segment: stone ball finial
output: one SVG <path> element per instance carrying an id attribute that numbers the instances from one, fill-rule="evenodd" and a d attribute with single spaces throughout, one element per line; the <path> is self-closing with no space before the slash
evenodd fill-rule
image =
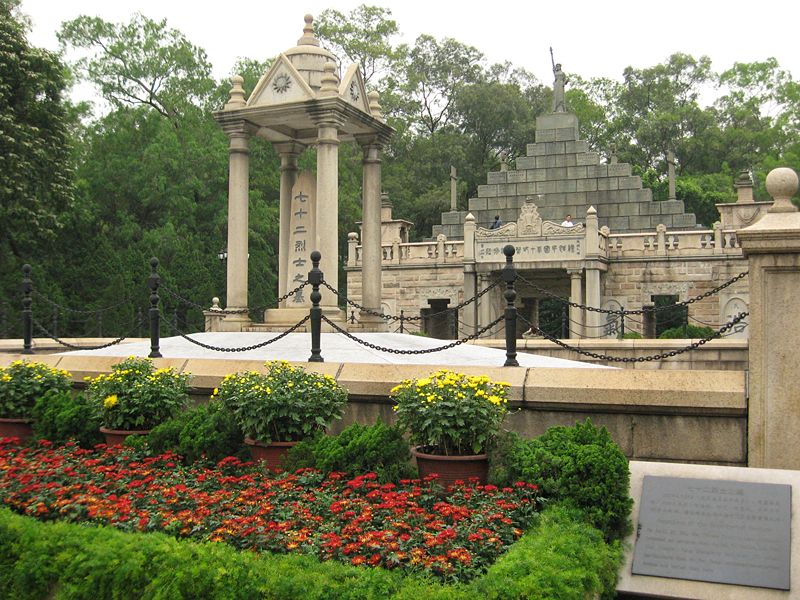
<path id="1" fill-rule="evenodd" d="M 324 68 L 324 72 L 321 79 L 321 85 L 319 93 L 319 97 L 334 97 L 338 95 L 338 86 L 339 80 L 336 74 L 336 64 L 330 61 L 325 63 Z"/>
<path id="2" fill-rule="evenodd" d="M 368 93 L 369 104 L 369 108 L 371 113 L 373 117 L 381 121 L 385 120 L 382 113 L 382 108 L 379 102 L 379 92 L 373 90 Z"/>
<path id="3" fill-rule="evenodd" d="M 307 13 L 304 17 L 305 24 L 303 30 L 303 34 L 296 45 L 301 46 L 305 45 L 320 46 L 319 42 L 315 36 L 313 25 L 313 16 Z"/>
<path id="4" fill-rule="evenodd" d="M 232 86 L 230 90 L 230 99 L 225 105 L 224 109 L 231 109 L 240 108 L 246 106 L 245 95 L 243 87 L 244 79 L 238 75 L 234 75 L 231 79 Z"/>
<path id="5" fill-rule="evenodd" d="M 358 234 L 355 232 L 349 232 L 348 235 L 348 241 L 353 242 L 357 242 L 358 240 Z"/>
<path id="6" fill-rule="evenodd" d="M 774 169 L 767 175 L 766 182 L 767 191 L 774 200 L 774 205 L 767 211 L 771 213 L 784 212 L 796 212 L 798 209 L 791 203 L 791 199 L 798 190 L 798 176 L 793 169 L 784 167 Z"/>
<path id="7" fill-rule="evenodd" d="M 215 311 L 220 311 L 222 310 L 220 306 L 220 301 L 219 297 L 213 297 L 212 300 L 212 305 L 210 309 L 210 310 Z"/>

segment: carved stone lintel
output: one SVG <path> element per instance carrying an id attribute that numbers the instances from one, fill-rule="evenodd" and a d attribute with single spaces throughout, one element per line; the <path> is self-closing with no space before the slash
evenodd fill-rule
<path id="1" fill-rule="evenodd" d="M 542 235 L 548 236 L 551 235 L 566 235 L 583 234 L 585 230 L 584 224 L 577 224 L 570 227 L 564 226 L 551 221 L 544 221 L 542 224 Z"/>
<path id="2" fill-rule="evenodd" d="M 498 237 L 516 237 L 518 228 L 517 223 L 508 223 L 496 229 L 490 229 L 482 227 L 476 228 L 475 235 L 477 237 L 491 238 Z"/>

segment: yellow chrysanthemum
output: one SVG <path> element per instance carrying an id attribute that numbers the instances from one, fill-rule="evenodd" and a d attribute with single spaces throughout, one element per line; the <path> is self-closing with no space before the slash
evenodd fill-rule
<path id="1" fill-rule="evenodd" d="M 118 403 L 118 397 L 116 394 L 112 394 L 104 399 L 104 406 L 106 409 L 110 409 L 117 405 Z"/>

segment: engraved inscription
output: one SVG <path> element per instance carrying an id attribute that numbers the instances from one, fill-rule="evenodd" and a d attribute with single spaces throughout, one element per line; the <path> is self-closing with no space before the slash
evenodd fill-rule
<path id="1" fill-rule="evenodd" d="M 645 476 L 643 483 L 632 570 L 635 575 L 647 575 L 788 590 L 790 586 L 791 485 Z"/>
<path id="2" fill-rule="evenodd" d="M 520 261 L 532 260 L 543 261 L 581 260 L 584 256 L 583 251 L 583 236 L 577 238 L 549 240 L 514 241 L 515 252 L 514 261 Z M 476 240 L 476 262 L 505 262 L 505 257 L 502 250 L 510 241 L 490 241 Z"/>

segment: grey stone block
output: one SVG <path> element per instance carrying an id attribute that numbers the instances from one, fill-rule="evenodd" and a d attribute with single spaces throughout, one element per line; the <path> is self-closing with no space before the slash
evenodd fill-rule
<path id="1" fill-rule="evenodd" d="M 639 204 L 640 209 L 640 214 L 645 215 L 661 216 L 661 202 L 641 202 L 637 204 Z"/>
<path id="2" fill-rule="evenodd" d="M 609 190 L 618 190 L 618 179 L 611 177 L 607 177 L 605 178 L 598 178 L 598 191 Z M 480 191 L 480 185 L 479 188 Z"/>
<path id="3" fill-rule="evenodd" d="M 576 190 L 580 192 L 591 192 L 597 190 L 597 178 L 590 178 L 588 179 L 578 179 L 576 182 Z"/>
<path id="4" fill-rule="evenodd" d="M 627 203 L 623 204 L 618 204 L 619 210 L 619 216 L 638 216 L 640 213 L 640 205 L 637 203 Z"/>
<path id="5" fill-rule="evenodd" d="M 604 190 L 600 191 L 595 192 L 596 196 L 596 200 L 598 204 L 618 203 L 616 198 L 617 193 L 616 191 Z"/>
<path id="6" fill-rule="evenodd" d="M 596 164 L 592 166 L 587 166 L 587 174 L 589 177 L 604 178 L 608 176 L 607 165 Z M 594 169 L 593 174 L 592 173 L 592 168 Z"/>
<path id="7" fill-rule="evenodd" d="M 551 194 L 556 192 L 556 181 L 545 181 L 543 182 L 536 182 L 535 185 L 536 193 L 541 194 Z"/>
<path id="8" fill-rule="evenodd" d="M 587 176 L 587 170 L 586 166 L 574 166 L 567 168 L 567 177 L 570 179 L 585 179 Z"/>
<path id="9" fill-rule="evenodd" d="M 610 217 L 608 221 L 610 225 L 608 225 L 612 232 L 618 232 L 620 233 L 629 231 L 629 222 L 628 217 Z"/>
<path id="10" fill-rule="evenodd" d="M 552 149 L 549 149 L 548 153 L 559 154 L 565 154 L 566 152 L 565 146 L 565 142 L 553 142 L 552 145 Z"/>
<path id="11" fill-rule="evenodd" d="M 507 201 L 506 197 L 497 197 L 488 199 L 488 209 L 491 213 L 491 211 L 496 211 L 507 208 Z"/>
<path id="12" fill-rule="evenodd" d="M 576 192 L 576 180 L 572 179 L 563 179 L 556 182 L 556 192 Z"/>
<path id="13" fill-rule="evenodd" d="M 627 177 L 631 176 L 631 165 L 626 163 L 607 164 L 608 172 L 609 176 Z"/>
<path id="14" fill-rule="evenodd" d="M 513 171 L 508 171 L 506 179 L 508 183 L 522 183 L 526 181 L 526 171 L 515 170 Z"/>
<path id="15" fill-rule="evenodd" d="M 555 167 L 546 169 L 546 180 L 553 180 L 557 181 L 566 178 L 567 172 L 566 167 Z"/>
<path id="16" fill-rule="evenodd" d="M 507 183 L 498 185 L 498 196 L 511 196 L 517 194 L 517 188 L 516 184 L 511 184 Z"/>
<path id="17" fill-rule="evenodd" d="M 547 194 L 546 198 L 548 206 L 564 206 L 566 202 L 566 194 L 559 192 L 555 192 L 557 193 Z"/>
<path id="18" fill-rule="evenodd" d="M 653 201 L 652 190 L 648 188 L 645 188 L 640 190 L 630 190 L 630 196 L 632 201 L 643 202 L 649 202 Z"/>
<path id="19" fill-rule="evenodd" d="M 599 161 L 599 155 L 595 152 L 586 152 L 588 153 L 577 154 L 577 165 L 596 165 Z"/>
<path id="20" fill-rule="evenodd" d="M 432 228 L 432 237 L 434 238 L 440 234 L 442 233 L 442 226 L 440 225 L 433 225 Z"/>
<path id="21" fill-rule="evenodd" d="M 487 204 L 487 198 L 470 198 L 468 201 L 468 207 L 470 211 L 475 211 L 486 210 L 488 205 Z"/>
<path id="22" fill-rule="evenodd" d="M 627 203 L 630 201 L 629 194 L 629 190 L 616 190 L 615 193 L 615 200 L 620 203 Z"/>
<path id="23" fill-rule="evenodd" d="M 666 200 L 661 202 L 662 208 L 662 214 L 672 214 L 670 215 L 680 214 L 684 213 L 684 206 L 683 201 L 677 200 Z"/>
<path id="24" fill-rule="evenodd" d="M 489 172 L 487 175 L 487 184 L 496 184 L 505 183 L 507 180 L 507 172 L 501 172 Z"/>
<path id="25" fill-rule="evenodd" d="M 656 225 L 660 224 L 664 224 L 668 230 L 673 229 L 673 215 L 661 215 Z"/>
<path id="26" fill-rule="evenodd" d="M 620 177 L 618 183 L 620 189 L 642 189 L 642 184 L 641 177 L 637 176 L 632 176 L 628 177 Z M 609 175 L 611 175 L 610 168 L 612 166 L 609 166 Z"/>
<path id="27" fill-rule="evenodd" d="M 518 157 L 516 160 L 516 168 L 519 170 L 531 169 L 536 167 L 536 162 L 537 158 L 532 156 L 525 157 Z"/>
<path id="28" fill-rule="evenodd" d="M 542 181 L 546 180 L 546 169 L 543 168 L 539 169 L 531 169 L 526 171 L 526 177 L 527 181 L 531 182 L 538 181 Z"/>
<path id="29" fill-rule="evenodd" d="M 517 191 L 517 195 L 531 195 L 536 193 L 536 187 L 534 182 L 527 182 L 525 183 L 520 183 L 516 184 Z"/>
<path id="30" fill-rule="evenodd" d="M 461 214 L 457 211 L 449 211 L 441 214 L 441 221 L 442 225 L 451 225 L 460 223 Z"/>
<path id="31" fill-rule="evenodd" d="M 556 166 L 556 159 L 555 155 L 547 155 L 545 156 L 536 157 L 536 168 L 552 168 Z"/>
<path id="32" fill-rule="evenodd" d="M 572 204 L 581 205 L 586 204 L 587 200 L 587 193 L 585 192 L 577 191 L 564 194 L 566 197 L 565 202 L 568 204 Z"/>
<path id="33" fill-rule="evenodd" d="M 619 212 L 620 204 L 609 203 L 611 204 L 606 204 L 596 207 L 599 216 L 602 215 L 606 217 L 615 217 L 619 216 Z"/>
<path id="34" fill-rule="evenodd" d="M 535 132 L 535 140 L 537 143 L 550 142 L 555 141 L 556 137 L 556 131 L 553 129 L 537 129 Z"/>
<path id="35" fill-rule="evenodd" d="M 576 141 L 578 138 L 578 131 L 577 127 L 570 127 L 566 128 L 559 128 L 555 130 L 555 141 Z"/>
<path id="36" fill-rule="evenodd" d="M 555 155 L 555 163 L 556 167 L 566 168 L 567 164 L 567 155 L 561 154 L 559 155 Z"/>
<path id="37" fill-rule="evenodd" d="M 577 154 L 566 154 L 563 158 L 563 162 L 565 166 L 569 167 L 576 166 L 577 164 Z"/>
<path id="38" fill-rule="evenodd" d="M 686 213 L 682 214 L 677 214 L 673 216 L 673 223 L 674 227 L 679 228 L 694 228 L 696 225 L 696 216 L 692 213 Z"/>
<path id="39" fill-rule="evenodd" d="M 668 219 L 669 223 L 668 227 L 672 226 L 672 216 L 652 215 L 650 217 L 650 226 L 651 230 L 656 229 L 659 224 L 663 224 L 667 225 L 667 223 L 664 223 L 664 218 Z"/>
<path id="40" fill-rule="evenodd" d="M 493 197 L 497 197 L 498 193 L 497 185 L 478 185 L 478 193 L 479 197 L 487 197 L 485 198 Z"/>
<path id="41" fill-rule="evenodd" d="M 538 156 L 546 154 L 546 148 L 545 144 L 536 143 L 532 143 L 526 145 L 526 154 L 530 157 L 534 156 Z"/>
<path id="42" fill-rule="evenodd" d="M 584 153 L 589 151 L 588 141 L 584 140 L 577 140 L 575 141 L 570 141 L 565 143 L 565 149 L 567 153 Z"/>
<path id="43" fill-rule="evenodd" d="M 629 216 L 629 229 L 636 231 L 645 231 L 649 230 L 650 226 L 650 216 Z"/>

